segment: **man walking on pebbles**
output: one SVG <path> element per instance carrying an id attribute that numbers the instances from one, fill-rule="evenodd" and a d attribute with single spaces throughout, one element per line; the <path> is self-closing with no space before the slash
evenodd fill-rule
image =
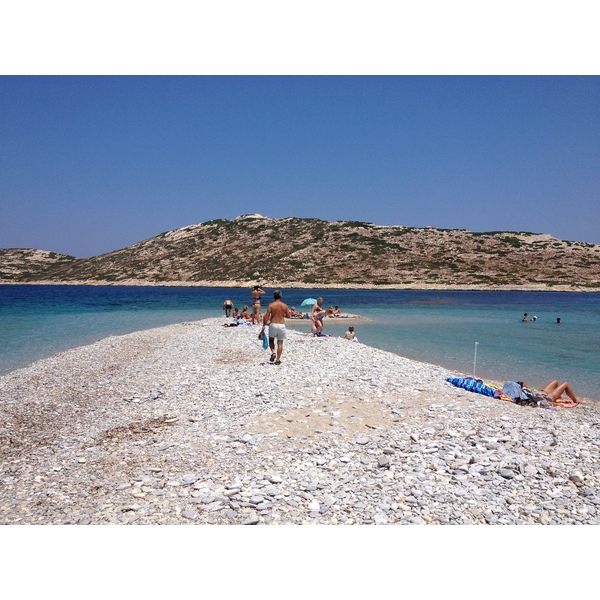
<path id="1" fill-rule="evenodd" d="M 283 346 L 283 342 L 286 336 L 285 318 L 290 318 L 290 312 L 288 307 L 281 299 L 283 293 L 279 290 L 274 290 L 274 302 L 270 303 L 263 319 L 263 324 L 262 331 L 264 332 L 266 325 L 269 325 L 269 346 L 271 350 L 270 362 L 275 361 L 275 365 L 280 365 Z M 275 352 L 275 339 L 277 339 L 277 352 Z"/>

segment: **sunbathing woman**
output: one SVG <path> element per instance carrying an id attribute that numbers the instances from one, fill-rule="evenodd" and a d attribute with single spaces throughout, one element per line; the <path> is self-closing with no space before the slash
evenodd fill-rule
<path id="1" fill-rule="evenodd" d="M 521 381 L 517 382 L 515 387 L 515 382 L 508 382 L 504 385 L 512 384 L 515 389 L 507 392 L 511 397 L 518 399 L 515 401 L 519 402 L 518 398 L 522 398 L 521 389 L 525 395 L 531 399 L 549 403 L 551 402 L 553 406 L 563 407 L 567 408 L 576 406 L 576 405 L 585 403 L 577 399 L 569 383 L 565 382 L 559 385 L 558 380 L 553 380 L 540 390 L 528 389 L 525 383 Z M 566 392 L 568 399 L 562 397 L 562 392 Z"/>
<path id="2" fill-rule="evenodd" d="M 553 398 L 555 405 L 565 407 L 572 407 L 581 404 L 585 404 L 584 402 L 577 399 L 569 383 L 565 382 L 560 385 L 557 380 L 554 380 L 549 383 L 541 390 Z M 568 400 L 562 397 L 563 392 L 567 394 Z"/>

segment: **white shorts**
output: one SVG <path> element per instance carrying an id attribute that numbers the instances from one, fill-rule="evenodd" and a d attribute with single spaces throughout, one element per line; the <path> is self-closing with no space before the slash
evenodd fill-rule
<path id="1" fill-rule="evenodd" d="M 286 328 L 284 324 L 272 323 L 269 326 L 269 337 L 278 340 L 286 340 Z"/>

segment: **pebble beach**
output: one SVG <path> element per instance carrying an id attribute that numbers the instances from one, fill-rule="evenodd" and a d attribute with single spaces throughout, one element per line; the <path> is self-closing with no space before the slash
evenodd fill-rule
<path id="1" fill-rule="evenodd" d="M 460 389 L 445 381 L 446 377 L 466 375 L 338 338 L 317 338 L 289 329 L 280 366 L 273 365 L 258 338 L 258 326 L 223 327 L 224 318 L 210 318 L 109 338 L 44 359 L 0 377 L 0 524 L 55 524 L 228 524 L 232 525 L 307 524 L 387 525 L 468 524 L 598 524 L 600 520 L 600 414 L 597 399 L 572 409 L 549 410 L 520 406 Z"/>

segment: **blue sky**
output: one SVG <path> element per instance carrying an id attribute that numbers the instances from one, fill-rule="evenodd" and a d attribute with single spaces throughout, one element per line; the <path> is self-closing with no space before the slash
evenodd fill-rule
<path id="1" fill-rule="evenodd" d="M 600 78 L 571 76 L 472 77 L 414 76 L 28 76 L 0 76 L 0 247 L 32 247 L 86 257 L 118 249 L 169 230 L 213 219 L 256 213 L 271 217 L 299 216 L 335 220 L 362 220 L 384 225 L 544 232 L 563 239 L 600 243 Z"/>

